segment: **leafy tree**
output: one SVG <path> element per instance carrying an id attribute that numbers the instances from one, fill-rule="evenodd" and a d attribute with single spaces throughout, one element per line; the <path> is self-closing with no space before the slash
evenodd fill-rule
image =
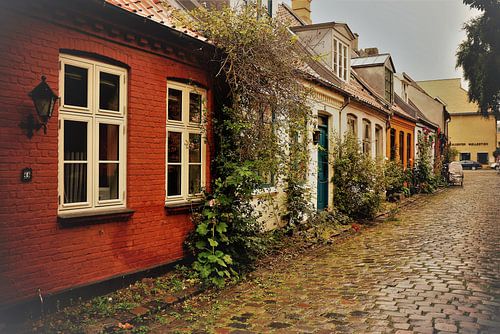
<path id="1" fill-rule="evenodd" d="M 469 85 L 468 96 L 470 101 L 477 102 L 483 115 L 487 116 L 489 111 L 492 111 L 497 117 L 500 116 L 499 104 L 500 98 L 500 52 L 499 48 L 500 38 L 500 3 L 496 0 L 463 0 L 463 2 L 473 8 L 483 11 L 482 15 L 471 20 L 464 25 L 467 36 L 466 40 L 460 44 L 457 53 L 457 67 L 462 67 L 464 72 L 465 79 L 469 81 Z"/>

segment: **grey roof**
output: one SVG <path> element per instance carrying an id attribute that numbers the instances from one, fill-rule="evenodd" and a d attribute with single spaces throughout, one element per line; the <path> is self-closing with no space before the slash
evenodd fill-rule
<path id="1" fill-rule="evenodd" d="M 351 66 L 354 67 L 371 66 L 376 65 L 380 65 L 385 64 L 385 63 L 390 56 L 389 54 L 379 54 L 379 55 L 364 57 L 352 58 L 351 61 Z"/>

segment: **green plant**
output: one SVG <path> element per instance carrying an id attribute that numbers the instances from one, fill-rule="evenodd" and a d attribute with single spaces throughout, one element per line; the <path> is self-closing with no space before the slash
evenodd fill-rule
<path id="1" fill-rule="evenodd" d="M 417 145 L 418 157 L 413 175 L 413 183 L 419 193 L 431 193 L 435 191 L 436 185 L 436 179 L 434 173 L 433 166 L 431 162 L 433 139 L 429 134 L 429 130 L 425 128 L 423 133 L 419 135 Z"/>
<path id="2" fill-rule="evenodd" d="M 372 218 L 379 209 L 382 201 L 382 196 L 384 189 L 383 173 L 377 163 L 367 155 L 361 153 L 361 149 L 356 137 L 349 132 L 343 138 L 337 137 L 334 144 L 333 163 L 334 174 L 332 179 L 334 186 L 334 202 L 339 211 L 344 214 L 355 219 L 361 219 Z"/>
<path id="3" fill-rule="evenodd" d="M 266 248 L 266 241 L 252 203 L 254 191 L 273 179 L 283 183 L 290 190 L 289 211 L 291 225 L 302 219 L 301 213 L 294 209 L 303 198 L 297 168 L 303 168 L 305 154 L 296 154 L 306 150 L 308 137 L 305 130 L 309 123 L 310 109 L 307 102 L 308 93 L 297 79 L 297 66 L 301 61 L 296 52 L 295 43 L 286 27 L 270 18 L 259 15 L 260 8 L 246 5 L 241 11 L 234 11 L 229 8 L 213 11 L 201 8 L 192 12 L 189 17 L 180 16 L 179 20 L 210 39 L 219 48 L 212 60 L 214 76 L 221 79 L 214 93 L 217 109 L 209 119 L 207 133 L 213 134 L 215 155 L 211 163 L 212 182 L 205 196 L 205 203 L 201 211 L 193 216 L 195 230 L 186 243 L 196 256 L 192 267 L 204 282 L 221 287 L 230 279 L 245 271 Z"/>
<path id="4" fill-rule="evenodd" d="M 387 198 L 391 199 L 393 195 L 399 193 L 409 193 L 409 188 L 404 185 L 408 185 L 404 182 L 407 181 L 407 175 L 400 161 L 395 160 L 391 160 L 384 163 L 384 181 L 386 193 Z"/>

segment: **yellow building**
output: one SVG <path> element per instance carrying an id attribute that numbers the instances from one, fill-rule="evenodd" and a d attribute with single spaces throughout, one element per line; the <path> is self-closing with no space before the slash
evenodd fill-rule
<path id="1" fill-rule="evenodd" d="M 479 113 L 477 104 L 469 102 L 466 90 L 461 87 L 461 78 L 455 78 L 453 79 L 447 79 L 423 81 L 417 81 L 418 85 L 426 91 L 431 96 L 438 98 L 446 104 L 447 111 L 450 113 L 451 119 L 449 125 L 449 139 L 453 148 L 457 149 L 459 153 L 456 159 L 463 160 L 475 160 L 485 165 L 494 162 L 493 154 L 497 145 L 496 122 L 493 116 L 486 118 Z"/>

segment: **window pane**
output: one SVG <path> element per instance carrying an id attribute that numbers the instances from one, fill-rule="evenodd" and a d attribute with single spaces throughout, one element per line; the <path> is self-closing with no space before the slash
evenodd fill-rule
<path id="1" fill-rule="evenodd" d="M 477 159 L 479 163 L 484 164 L 488 164 L 489 159 L 488 154 L 489 153 L 477 153 Z"/>
<path id="2" fill-rule="evenodd" d="M 168 89 L 168 119 L 171 120 L 182 121 L 182 91 L 174 89 Z"/>
<path id="3" fill-rule="evenodd" d="M 119 160 L 119 125 L 104 124 L 100 123 L 99 126 L 99 160 L 110 161 L 115 161 Z"/>
<path id="4" fill-rule="evenodd" d="M 168 132 L 168 162 L 171 163 L 180 163 L 181 161 L 181 140 L 182 136 L 181 133 L 177 132 Z"/>
<path id="5" fill-rule="evenodd" d="M 201 135 L 199 134 L 189 134 L 189 162 L 192 163 L 200 163 L 201 161 Z"/>
<path id="6" fill-rule="evenodd" d="M 334 40 L 334 55 L 333 59 L 334 69 L 334 73 L 337 74 L 338 60 L 338 41 L 336 40 Z"/>
<path id="7" fill-rule="evenodd" d="M 115 111 L 119 111 L 119 101 L 120 97 L 119 93 L 120 89 L 120 76 L 103 72 L 100 72 L 99 108 L 102 109 Z"/>
<path id="8" fill-rule="evenodd" d="M 189 121 L 192 122 L 200 123 L 201 121 L 202 98 L 200 94 L 192 93 L 190 93 L 190 102 L 189 117 Z"/>
<path id="9" fill-rule="evenodd" d="M 177 165 L 174 166 L 170 165 L 168 166 L 167 187 L 167 196 L 172 196 L 181 195 L 181 166 Z"/>
<path id="10" fill-rule="evenodd" d="M 99 163 L 99 200 L 103 200 L 118 199 L 119 183 L 119 163 Z"/>
<path id="11" fill-rule="evenodd" d="M 64 94 L 64 104 L 69 105 L 83 107 L 87 107 L 88 103 L 87 99 L 88 93 L 88 69 L 78 67 L 70 65 L 65 65 L 65 71 Z"/>
<path id="12" fill-rule="evenodd" d="M 195 194 L 200 193 L 201 189 L 201 166 L 199 165 L 190 165 L 189 168 L 189 194 Z"/>
<path id="13" fill-rule="evenodd" d="M 87 202 L 87 163 L 69 163 L 64 165 L 64 203 L 70 203 Z"/>
<path id="14" fill-rule="evenodd" d="M 68 161 L 69 160 L 78 161 L 87 160 L 87 122 L 70 121 L 66 120 L 64 122 L 64 160 Z"/>

